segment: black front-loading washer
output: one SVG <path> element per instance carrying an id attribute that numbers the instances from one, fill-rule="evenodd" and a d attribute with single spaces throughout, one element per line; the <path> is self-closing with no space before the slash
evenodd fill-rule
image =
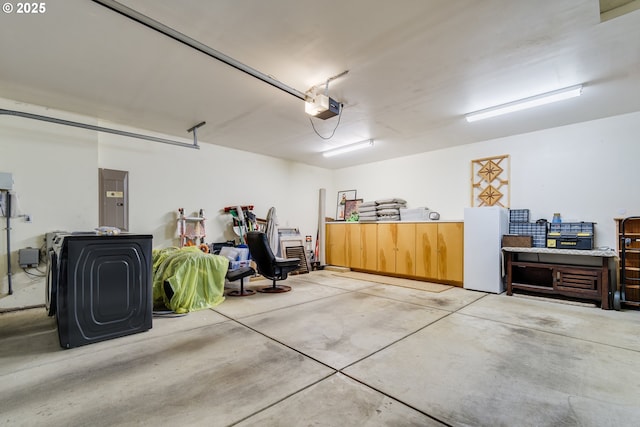
<path id="1" fill-rule="evenodd" d="M 112 235 L 80 234 L 60 234 L 50 253 L 47 286 L 47 314 L 56 316 L 60 346 L 70 348 L 119 337 L 149 330 L 152 326 L 152 301 L 151 268 L 152 236 L 128 234 Z"/>

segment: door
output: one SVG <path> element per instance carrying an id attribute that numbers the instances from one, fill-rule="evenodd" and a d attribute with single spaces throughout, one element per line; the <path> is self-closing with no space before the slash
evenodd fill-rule
<path id="1" fill-rule="evenodd" d="M 464 230 L 463 223 L 438 223 L 438 271 L 439 269 L 438 279 L 462 284 L 463 280 L 463 259 L 464 249 L 463 238 Z"/>
<path id="2" fill-rule="evenodd" d="M 360 239 L 362 255 L 361 258 L 361 268 L 368 270 L 377 270 L 377 224 L 360 224 Z"/>
<path id="3" fill-rule="evenodd" d="M 347 266 L 346 251 L 346 223 L 333 223 L 326 225 L 326 260 L 327 264 L 337 266 Z"/>
<path id="4" fill-rule="evenodd" d="M 397 228 L 397 235 L 396 268 L 395 273 L 403 275 L 415 275 L 415 267 L 416 225 L 412 223 L 406 224 L 396 224 Z"/>
<path id="5" fill-rule="evenodd" d="M 386 273 L 396 273 L 396 262 L 397 242 L 398 238 L 397 233 L 397 225 L 392 223 L 378 223 L 377 244 L 377 249 L 378 253 L 377 262 L 378 271 Z"/>
<path id="6" fill-rule="evenodd" d="M 361 260 L 360 237 L 360 224 L 356 223 L 349 223 L 351 224 L 345 225 L 346 229 L 346 248 L 347 266 L 351 268 L 361 268 Z"/>
<path id="7" fill-rule="evenodd" d="M 416 225 L 416 276 L 424 278 L 438 279 L 438 273 L 437 265 L 438 260 L 437 255 L 438 248 L 437 244 L 438 228 L 438 223 L 421 223 Z"/>
<path id="8" fill-rule="evenodd" d="M 124 231 L 128 231 L 128 172 L 99 168 L 99 226 L 107 226 L 116 227 Z"/>

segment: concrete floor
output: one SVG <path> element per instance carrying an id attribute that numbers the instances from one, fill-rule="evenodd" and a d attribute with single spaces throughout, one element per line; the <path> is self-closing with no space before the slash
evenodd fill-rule
<path id="1" fill-rule="evenodd" d="M 640 422 L 640 311 L 605 311 L 592 306 L 567 304 L 518 296 L 494 295 L 454 288 L 438 294 L 344 278 L 326 270 L 288 278 L 293 291 L 283 294 L 259 294 L 242 298 L 229 298 L 218 307 L 175 318 L 155 318 L 152 331 L 67 350 L 60 349 L 54 322 L 41 308 L 0 314 L 0 424 L 35 426 L 196 425 L 217 426 L 439 426 L 637 426 Z"/>

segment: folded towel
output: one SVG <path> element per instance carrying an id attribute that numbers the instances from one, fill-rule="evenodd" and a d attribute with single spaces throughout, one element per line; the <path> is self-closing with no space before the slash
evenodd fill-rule
<path id="1" fill-rule="evenodd" d="M 364 208 L 361 204 L 358 208 L 358 210 L 360 213 L 369 212 L 373 212 L 375 213 L 377 209 L 376 206 L 364 206 Z"/>
<path id="2" fill-rule="evenodd" d="M 377 205 L 378 204 L 393 203 L 400 203 L 405 204 L 407 203 L 406 200 L 399 198 L 389 198 L 387 199 L 380 199 L 376 200 Z"/>
<path id="3" fill-rule="evenodd" d="M 382 210 L 378 210 L 377 213 L 378 216 L 393 215 L 400 215 L 399 209 L 384 209 Z"/>
<path id="4" fill-rule="evenodd" d="M 374 201 L 368 201 L 360 204 L 360 207 L 368 207 L 372 206 L 374 207 L 378 204 Z"/>

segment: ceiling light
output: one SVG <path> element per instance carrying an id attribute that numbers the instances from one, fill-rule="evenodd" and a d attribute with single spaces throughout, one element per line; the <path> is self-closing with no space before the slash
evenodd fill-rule
<path id="1" fill-rule="evenodd" d="M 582 94 L 582 85 L 577 85 L 523 99 L 493 107 L 467 114 L 465 119 L 469 122 L 476 121 L 509 113 L 526 109 L 579 96 Z"/>
<path id="2" fill-rule="evenodd" d="M 322 153 L 324 157 L 330 157 L 341 154 L 369 147 L 373 147 L 374 143 L 374 139 L 370 139 L 362 141 L 356 143 L 342 146 L 332 149 L 325 151 Z"/>

